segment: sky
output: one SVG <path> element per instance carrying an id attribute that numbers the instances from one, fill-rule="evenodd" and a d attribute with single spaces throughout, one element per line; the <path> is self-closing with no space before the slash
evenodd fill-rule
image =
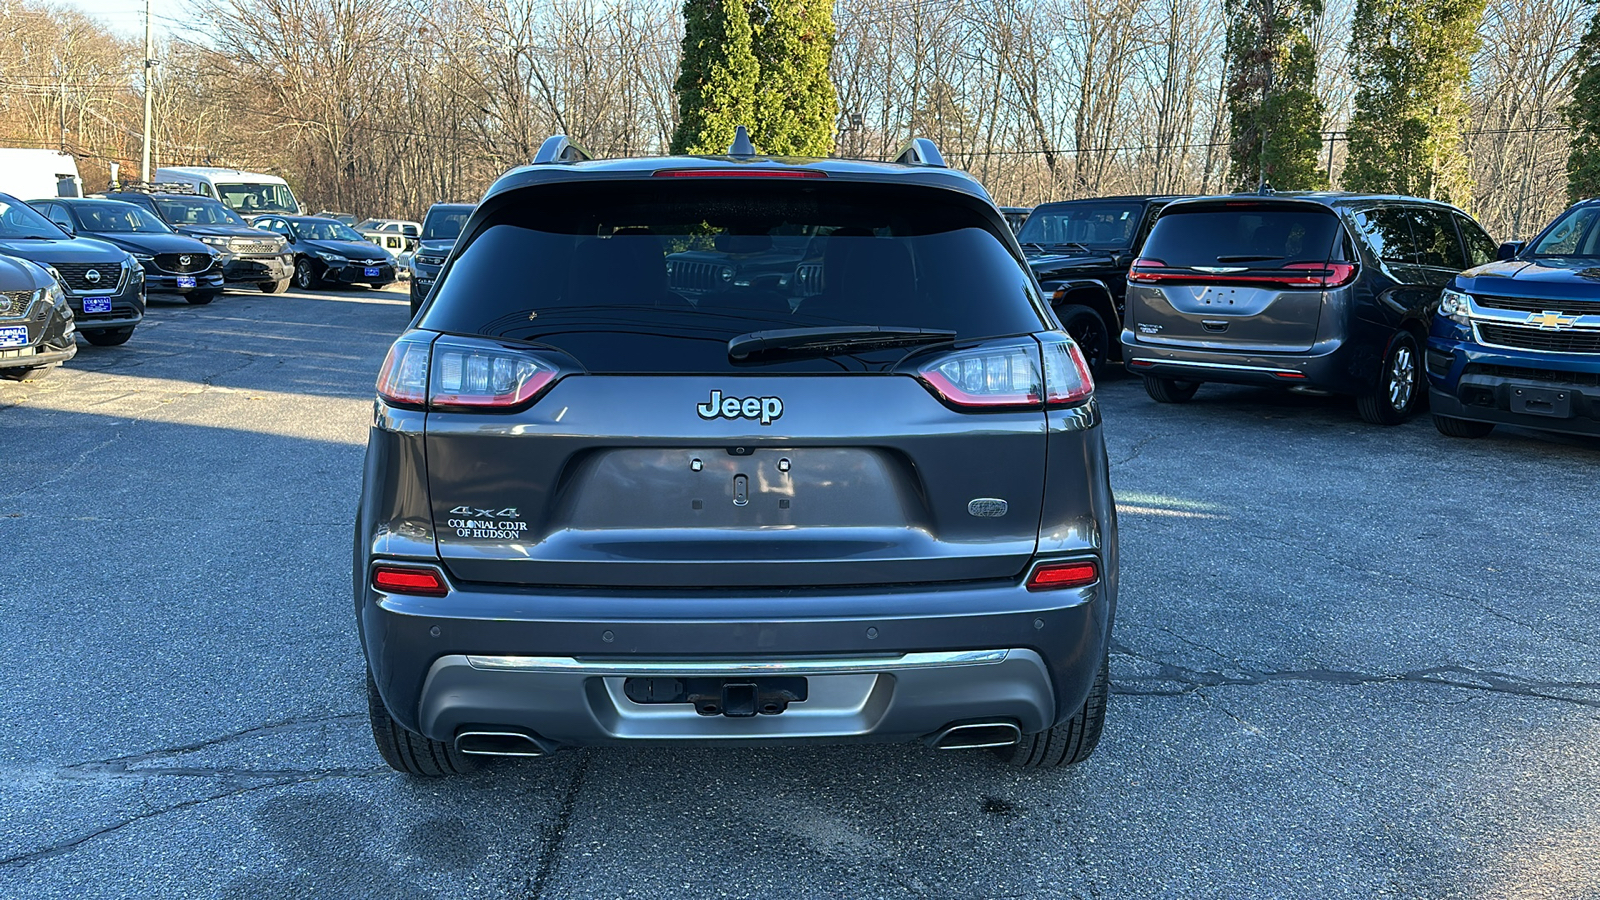
<path id="1" fill-rule="evenodd" d="M 145 0 L 53 0 L 60 5 L 77 9 L 98 19 L 111 29 L 130 36 L 142 37 Z M 183 31 L 181 23 L 188 6 L 185 0 L 151 0 L 154 29 L 158 36 Z M 0 6 L 4 6 L 4 0 L 0 0 Z"/>

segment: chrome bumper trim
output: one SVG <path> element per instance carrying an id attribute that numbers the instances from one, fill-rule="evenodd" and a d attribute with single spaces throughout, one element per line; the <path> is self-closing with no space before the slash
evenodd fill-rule
<path id="1" fill-rule="evenodd" d="M 585 660 L 569 657 L 505 656 L 466 656 L 468 663 L 473 669 L 538 673 L 566 673 L 590 676 L 700 676 L 717 677 L 734 676 L 878 673 L 912 669 L 924 669 L 996 664 L 1004 662 L 1012 650 L 941 651 L 917 652 L 885 657 L 837 658 L 805 658 L 749 660 L 666 659 L 644 660 Z"/>

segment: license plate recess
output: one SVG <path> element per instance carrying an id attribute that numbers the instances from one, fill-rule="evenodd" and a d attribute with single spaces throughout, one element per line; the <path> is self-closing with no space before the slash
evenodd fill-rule
<path id="1" fill-rule="evenodd" d="M 624 693 L 633 703 L 646 704 L 690 703 L 703 716 L 749 717 L 758 715 L 777 715 L 785 711 L 790 703 L 805 701 L 808 695 L 807 679 L 803 677 L 745 677 L 741 678 L 697 677 L 678 678 L 666 677 L 637 677 L 624 680 Z"/>
<path id="2" fill-rule="evenodd" d="M 1510 401 L 1511 412 L 1561 418 L 1568 418 L 1572 417 L 1571 406 L 1571 392 L 1566 390 L 1524 387 L 1515 387 L 1511 390 Z"/>

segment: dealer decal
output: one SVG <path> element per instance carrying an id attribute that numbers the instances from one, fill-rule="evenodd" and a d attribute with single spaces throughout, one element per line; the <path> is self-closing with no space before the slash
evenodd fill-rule
<path id="1" fill-rule="evenodd" d="M 447 526 L 454 531 L 456 537 L 504 541 L 516 541 L 522 539 L 527 529 L 527 523 L 521 521 L 518 508 L 487 509 L 463 505 L 451 509 L 452 518 L 447 520 Z"/>

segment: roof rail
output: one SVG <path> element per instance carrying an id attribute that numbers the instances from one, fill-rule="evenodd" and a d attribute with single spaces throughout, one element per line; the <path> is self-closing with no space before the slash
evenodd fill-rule
<path id="1" fill-rule="evenodd" d="M 573 163 L 592 160 L 593 156 L 583 147 L 564 135 L 553 135 L 542 143 L 533 160 L 533 164 Z"/>
<path id="2" fill-rule="evenodd" d="M 926 138 L 913 138 L 902 148 L 899 154 L 895 157 L 894 162 L 905 165 L 941 167 L 947 167 L 945 160 L 933 141 Z"/>

